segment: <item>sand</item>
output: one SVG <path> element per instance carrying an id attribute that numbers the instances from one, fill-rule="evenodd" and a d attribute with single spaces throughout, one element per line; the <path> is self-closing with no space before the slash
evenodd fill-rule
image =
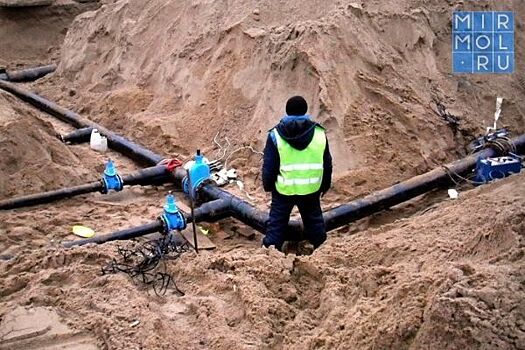
<path id="1" fill-rule="evenodd" d="M 115 253 L 117 243 L 64 250 L 49 243 L 38 249 L 31 233 L 18 238 L 10 227 L 20 225 L 20 213 L 3 214 L 12 246 L 24 242 L 9 260 L 2 262 L 2 310 L 5 318 L 18 307 L 52 307 L 77 332 L 91 332 L 100 348 L 219 349 L 235 348 L 250 349 L 290 348 L 423 349 L 427 348 L 518 349 L 525 347 L 523 291 L 524 270 L 525 196 L 524 175 L 519 175 L 488 186 L 461 193 L 460 199 L 443 201 L 415 215 L 352 234 L 346 231 L 331 235 L 327 243 L 311 256 L 301 257 L 258 248 L 255 242 L 239 244 L 212 236 L 219 248 L 214 252 L 188 253 L 168 266 L 185 296 L 181 297 L 173 291 L 160 298 L 140 284 L 135 284 L 124 274 L 101 276 L 101 268 Z M 41 240 L 66 238 L 66 223 L 59 219 L 51 233 L 40 234 Z M 46 211 L 33 209 L 35 216 Z M 136 207 L 128 206 L 129 211 L 139 211 Z M 229 232 L 228 223 L 220 228 Z"/>
<path id="2" fill-rule="evenodd" d="M 135 247 L 136 241 L 65 249 L 59 243 L 73 238 L 71 225 L 84 224 L 101 234 L 154 221 L 160 213 L 164 197 L 173 186 L 132 188 L 113 195 L 90 194 L 52 204 L 0 212 L 0 349 L 28 348 L 139 349 L 525 349 L 525 175 L 521 174 L 482 187 L 460 186 L 458 200 L 449 200 L 444 188 L 332 232 L 327 242 L 311 256 L 294 256 L 260 248 L 261 235 L 231 219 L 205 226 L 217 248 L 197 254 L 190 252 L 166 265 L 184 296 L 171 289 L 162 297 L 123 274 L 102 275 L 101 268 L 115 257 L 118 246 Z M 500 123 L 517 135 L 525 132 L 524 72 L 498 76 L 463 76 L 450 74 L 450 12 L 455 9 L 513 9 L 516 19 L 525 16 L 525 4 L 517 0 L 505 4 L 488 0 L 461 5 L 440 1 L 244 1 L 109 0 L 87 4 L 56 2 L 53 6 L 16 13 L 23 22 L 8 20 L 8 13 L 0 9 L 0 33 L 12 33 L 0 53 L 0 64 L 17 67 L 58 62 L 58 72 L 25 86 L 164 155 L 188 158 L 198 147 L 211 158 L 221 153 L 212 139 L 231 144 L 226 154 L 246 145 L 262 150 L 267 131 L 278 119 L 288 96 L 302 93 L 310 103 L 310 113 L 327 128 L 335 165 L 334 187 L 323 200 L 324 210 L 465 156 L 470 139 L 491 124 L 497 95 L 505 98 Z M 85 145 L 64 145 L 55 136 L 73 129 L 6 94 L 0 92 L 0 199 L 97 181 L 105 160 L 111 157 L 122 175 L 139 167 L 115 152 L 98 154 Z M 228 158 L 229 165 L 236 167 L 256 205 L 266 210 L 269 198 L 260 185 L 260 157 L 245 148 Z M 433 97 L 440 100 L 462 121 L 457 132 L 431 111 Z M 523 61 L 523 27 L 516 26 L 516 62 Z M 247 196 L 231 186 L 232 192 Z"/>
<path id="3" fill-rule="evenodd" d="M 74 18 L 80 13 L 97 8 L 99 4 L 92 2 L 84 4 L 80 4 L 72 0 L 37 1 L 29 1 L 43 4 L 52 2 L 53 6 L 11 7 L 15 4 L 22 3 L 28 3 L 28 1 L 17 1 L 7 0 L 0 3 L 0 28 L 2 28 L 2 39 L 0 43 L 0 68 L 5 67 L 14 69 L 59 61 L 60 48 L 68 28 Z M 1 7 L 5 4 L 9 7 Z"/>

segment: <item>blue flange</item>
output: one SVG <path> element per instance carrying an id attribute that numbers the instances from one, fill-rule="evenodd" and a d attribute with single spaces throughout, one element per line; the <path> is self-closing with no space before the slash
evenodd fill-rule
<path id="1" fill-rule="evenodd" d="M 112 190 L 117 191 L 121 191 L 123 187 L 123 183 L 122 180 L 116 171 L 112 161 L 108 160 L 106 163 L 105 169 L 102 178 L 102 180 L 104 187 L 100 192 L 105 194 Z"/>
<path id="2" fill-rule="evenodd" d="M 185 176 L 182 181 L 182 189 L 184 193 L 188 195 L 189 193 L 189 183 L 188 178 L 189 177 Z"/>
<path id="3" fill-rule="evenodd" d="M 162 221 L 164 233 L 167 234 L 174 230 L 182 230 L 186 228 L 186 221 L 182 213 L 180 212 L 175 204 L 175 200 L 172 194 L 168 194 L 166 198 L 166 202 L 164 206 L 163 214 L 160 216 L 160 220 Z"/>

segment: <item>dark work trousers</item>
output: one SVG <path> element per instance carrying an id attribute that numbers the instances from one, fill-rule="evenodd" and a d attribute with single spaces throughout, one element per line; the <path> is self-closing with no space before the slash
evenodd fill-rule
<path id="1" fill-rule="evenodd" d="M 267 247 L 273 245 L 280 251 L 287 235 L 288 224 L 293 207 L 297 205 L 303 222 L 304 230 L 304 238 L 308 240 L 315 248 L 319 247 L 326 239 L 326 231 L 320 203 L 320 192 L 308 195 L 299 195 L 287 196 L 280 194 L 274 190 L 272 193 L 272 200 L 270 213 L 263 244 Z"/>

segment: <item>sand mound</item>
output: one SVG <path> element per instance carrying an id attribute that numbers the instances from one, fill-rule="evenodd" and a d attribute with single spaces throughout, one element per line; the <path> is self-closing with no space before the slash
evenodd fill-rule
<path id="1" fill-rule="evenodd" d="M 502 125 L 508 126 L 517 133 L 525 131 L 523 88 L 523 72 L 498 77 L 450 75 L 450 12 L 454 6 L 438 1 L 398 1 L 388 6 L 384 1 L 346 3 L 312 0 L 300 2 L 238 1 L 233 6 L 220 1 L 194 2 L 171 0 L 127 1 L 105 4 L 99 10 L 81 15 L 74 21 L 65 39 L 58 73 L 59 81 L 73 85 L 78 94 L 71 100 L 99 121 L 126 132 L 160 152 L 170 153 L 214 146 L 212 140 L 218 131 L 237 145 L 245 143 L 261 148 L 267 132 L 283 112 L 284 101 L 292 94 L 304 94 L 311 103 L 310 113 L 327 127 L 333 150 L 337 174 L 345 184 L 337 187 L 340 193 L 353 196 L 368 190 L 383 187 L 401 178 L 407 178 L 462 155 L 470 135 L 479 133 L 492 120 L 496 95 L 505 97 Z M 456 133 L 431 111 L 432 97 L 438 98 L 461 118 L 461 131 Z M 521 40 L 523 29 L 516 26 L 516 63 L 523 55 Z M 517 2 L 514 8 L 516 18 L 525 14 L 525 5 Z M 483 9 L 483 4 L 471 4 L 472 9 Z M 372 178 L 366 175 L 372 171 L 378 175 Z"/>
<path id="2" fill-rule="evenodd" d="M 89 173 L 82 165 L 82 161 L 56 137 L 56 131 L 49 122 L 41 118 L 32 110 L 7 93 L 0 92 L 0 152 L 2 156 L 0 160 L 0 198 L 40 192 L 86 182 L 86 177 Z"/>
<path id="3" fill-rule="evenodd" d="M 0 44 L 0 67 L 7 67 L 11 69 L 28 66 L 49 64 L 51 60 L 57 60 L 60 47 L 65 36 L 67 29 L 72 21 L 78 14 L 98 7 L 97 2 L 92 1 L 88 4 L 80 4 L 72 0 L 38 1 L 18 1 L 9 0 L 0 2 L 0 30 L 3 34 Z M 53 3 L 49 6 L 16 7 L 17 4 L 26 4 L 31 2 L 35 4 Z M 3 6 L 16 6 L 14 7 L 1 7 Z"/>

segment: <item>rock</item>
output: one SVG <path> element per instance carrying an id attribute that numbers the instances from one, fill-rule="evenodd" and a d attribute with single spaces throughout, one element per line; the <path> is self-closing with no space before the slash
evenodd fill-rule
<path id="1" fill-rule="evenodd" d="M 256 38 L 258 37 L 265 36 L 266 35 L 266 31 L 264 30 L 265 29 L 252 27 L 244 31 L 245 34 L 252 38 Z"/>

